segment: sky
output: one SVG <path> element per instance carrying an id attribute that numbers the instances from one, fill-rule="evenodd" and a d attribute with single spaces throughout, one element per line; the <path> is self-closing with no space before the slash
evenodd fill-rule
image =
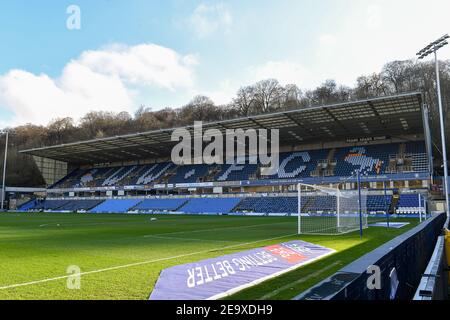
<path id="1" fill-rule="evenodd" d="M 228 103 L 240 87 L 273 77 L 283 85 L 293 83 L 304 89 L 313 88 L 328 79 L 334 79 L 339 83 L 353 87 L 358 76 L 380 71 L 385 62 L 414 58 L 416 52 L 429 43 L 450 31 L 450 0 L 365 0 L 292 0 L 198 1 L 176 0 L 155 1 L 143 0 L 58 0 L 17 0 L 0 3 L 0 127 L 15 126 L 29 123 L 44 125 L 57 118 L 70 117 L 77 121 L 89 111 L 134 112 L 141 104 L 156 110 L 167 107 L 176 108 L 188 103 L 191 98 L 200 94 L 208 96 L 217 104 Z M 440 59 L 450 59 L 450 45 L 439 51 Z"/>

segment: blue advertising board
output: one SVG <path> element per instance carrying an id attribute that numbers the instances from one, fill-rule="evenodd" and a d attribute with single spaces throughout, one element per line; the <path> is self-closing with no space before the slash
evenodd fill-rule
<path id="1" fill-rule="evenodd" d="M 175 266 L 162 271 L 149 300 L 211 300 L 218 299 L 282 274 L 314 261 L 335 252 L 333 249 L 302 241 L 292 241 L 288 242 L 250 250 L 192 263 Z"/>

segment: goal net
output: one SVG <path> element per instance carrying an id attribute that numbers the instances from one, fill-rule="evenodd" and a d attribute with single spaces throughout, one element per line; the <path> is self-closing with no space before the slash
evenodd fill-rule
<path id="1" fill-rule="evenodd" d="M 363 228 L 367 228 L 367 194 L 361 190 L 361 194 L 358 190 L 340 190 L 339 187 L 334 188 L 303 184 L 298 184 L 298 234 L 341 234 L 359 230 L 361 224 Z"/>

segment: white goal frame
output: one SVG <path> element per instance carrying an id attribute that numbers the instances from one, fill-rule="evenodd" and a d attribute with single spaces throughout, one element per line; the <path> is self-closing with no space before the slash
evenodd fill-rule
<path id="1" fill-rule="evenodd" d="M 364 212 L 364 206 L 359 204 L 360 200 L 360 195 L 361 190 L 357 190 L 358 196 L 357 202 L 358 210 L 354 214 L 358 214 L 358 228 L 355 227 L 354 230 L 349 230 L 340 232 L 342 226 L 341 225 L 341 199 L 343 191 L 339 188 L 344 184 L 340 183 L 336 184 L 336 187 L 328 187 L 324 186 L 307 184 L 303 183 L 297 183 L 297 202 L 298 207 L 297 218 L 297 232 L 299 235 L 304 234 L 309 234 L 326 235 L 333 234 L 338 235 L 347 233 L 355 231 L 361 228 L 367 228 L 367 212 Z M 336 231 L 328 233 L 326 232 L 302 232 L 302 212 L 302 208 L 303 204 L 302 201 L 303 197 L 302 192 L 302 187 L 306 188 L 310 188 L 318 192 L 325 190 L 328 190 L 336 194 Z M 354 190 L 349 190 L 349 192 L 357 192 Z M 364 198 L 364 202 L 366 201 Z"/>

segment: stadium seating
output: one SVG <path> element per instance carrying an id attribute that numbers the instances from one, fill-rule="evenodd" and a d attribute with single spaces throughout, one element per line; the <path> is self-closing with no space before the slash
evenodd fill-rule
<path id="1" fill-rule="evenodd" d="M 354 175 L 359 168 L 363 175 L 380 175 L 386 173 L 391 159 L 395 159 L 398 154 L 408 159 L 407 165 L 403 166 L 401 172 L 428 172 L 428 159 L 423 141 L 419 142 L 397 143 L 378 145 L 369 145 L 353 147 L 346 147 L 329 150 L 325 149 L 321 150 L 289 152 L 281 153 L 279 159 L 279 169 L 277 173 L 272 175 L 263 175 L 263 170 L 257 164 L 249 164 L 199 165 L 193 165 L 177 166 L 170 162 L 141 165 L 103 168 L 77 169 L 55 184 L 52 188 L 107 187 L 111 186 L 146 185 L 153 183 L 192 183 L 210 181 L 241 181 L 257 179 L 280 179 L 307 178 L 319 176 L 319 163 L 326 162 L 332 163 L 332 167 L 326 169 L 326 176 L 348 177 Z M 392 172 L 396 170 L 394 163 Z"/>
<path id="2" fill-rule="evenodd" d="M 302 206 L 302 213 L 335 213 L 337 209 L 336 196 L 306 196 L 302 198 L 301 208 Z"/>
<path id="3" fill-rule="evenodd" d="M 297 214 L 298 198 L 294 196 L 276 196 L 260 197 L 232 198 L 163 198 L 141 199 L 119 199 L 97 200 L 88 199 L 84 200 L 60 200 L 30 201 L 21 207 L 20 211 L 35 210 L 60 211 L 88 211 L 92 213 L 118 213 L 135 212 L 142 213 L 175 212 L 191 214 L 208 213 L 229 213 L 282 214 L 287 215 Z M 307 195 L 302 197 L 301 204 L 303 213 L 335 213 L 337 206 L 336 197 L 325 195 Z M 392 202 L 392 195 L 369 195 L 365 198 L 366 204 L 364 211 L 368 213 L 388 212 Z M 401 195 L 396 211 L 401 214 L 416 213 L 420 210 L 418 195 Z M 345 197 L 341 197 L 340 208 L 341 212 L 352 211 L 357 211 L 356 202 Z M 350 205 L 345 203 L 351 201 Z"/>
<path id="4" fill-rule="evenodd" d="M 255 164 L 227 164 L 222 166 L 222 170 L 216 175 L 215 179 L 218 181 L 239 181 L 250 180 L 251 176 L 255 174 L 259 166 Z"/>
<path id="5" fill-rule="evenodd" d="M 121 167 L 115 170 L 114 173 L 107 178 L 103 181 L 102 186 L 112 186 L 116 185 L 122 180 L 128 176 L 135 170 L 139 167 L 136 166 L 133 166 L 129 167 Z"/>
<path id="6" fill-rule="evenodd" d="M 427 156 L 425 144 L 422 142 L 410 142 L 406 144 L 405 152 L 408 157 L 409 155 L 412 159 L 412 171 L 417 172 L 427 172 L 429 169 L 429 160 Z"/>
<path id="7" fill-rule="evenodd" d="M 406 143 L 406 153 L 409 154 L 417 154 L 426 153 L 426 147 L 424 142 L 420 141 L 415 141 L 417 142 L 410 142 Z"/>
<path id="8" fill-rule="evenodd" d="M 29 202 L 25 205 L 19 208 L 19 210 L 24 211 L 33 210 L 56 211 L 69 211 L 73 212 L 82 211 L 87 211 L 97 206 L 105 200 L 81 199 L 76 200 L 36 200 Z"/>
<path id="9" fill-rule="evenodd" d="M 241 200 L 240 198 L 192 198 L 183 206 L 178 210 L 183 213 L 196 214 L 217 214 L 222 213 L 222 214 L 231 212 Z"/>
<path id="10" fill-rule="evenodd" d="M 72 200 L 62 206 L 58 208 L 58 211 L 69 211 L 73 212 L 82 211 L 87 211 L 97 206 L 104 201 L 102 200 Z"/>
<path id="11" fill-rule="evenodd" d="M 367 211 L 368 213 L 379 212 L 388 212 L 392 202 L 392 196 L 390 195 L 368 195 L 367 198 Z"/>
<path id="12" fill-rule="evenodd" d="M 204 176 L 208 173 L 208 166 L 206 165 L 187 165 L 183 166 L 179 166 L 176 171 L 176 174 L 169 179 L 169 183 L 194 183 L 198 182 L 199 178 L 200 178 Z"/>
<path id="13" fill-rule="evenodd" d="M 338 149 L 336 156 L 337 164 L 335 170 L 335 176 L 350 176 L 355 175 L 357 169 L 361 169 L 361 175 L 373 175 L 382 174 L 389 164 L 389 156 L 392 154 L 397 154 L 399 150 L 399 144 L 388 144 L 386 145 L 375 145 L 360 147 L 350 147 Z"/>
<path id="14" fill-rule="evenodd" d="M 70 203 L 70 200 L 42 200 L 40 201 L 36 201 L 36 202 L 35 206 L 30 210 L 42 210 L 47 211 L 57 210 L 67 204 Z"/>
<path id="15" fill-rule="evenodd" d="M 310 177 L 311 172 L 317 167 L 318 161 L 327 157 L 329 150 L 317 150 L 315 151 L 308 151 L 289 153 L 281 153 L 279 160 L 279 169 L 277 173 L 273 175 L 264 176 L 261 178 L 274 179 L 284 179 L 302 177 Z"/>
<path id="16" fill-rule="evenodd" d="M 238 205 L 233 211 L 236 212 L 242 212 L 247 213 L 247 212 L 271 214 L 274 213 L 274 214 L 278 213 L 291 214 L 298 212 L 298 202 L 297 197 L 250 197 L 242 200 Z"/>
<path id="17" fill-rule="evenodd" d="M 151 183 L 162 177 L 168 170 L 174 166 L 174 164 L 173 163 L 165 162 L 167 163 L 162 163 L 144 166 L 144 168 L 141 168 L 141 175 L 137 177 L 136 178 L 130 185 L 136 184 L 137 185 L 143 185 Z"/>
<path id="18" fill-rule="evenodd" d="M 108 199 L 92 209 L 88 212 L 95 213 L 123 213 L 127 212 L 142 201 L 142 199 Z"/>
<path id="19" fill-rule="evenodd" d="M 177 211 L 181 207 L 187 203 L 188 199 L 146 199 L 131 209 L 132 211 L 145 212 L 170 211 Z"/>
<path id="20" fill-rule="evenodd" d="M 419 196 L 419 194 L 402 194 L 397 205 L 396 212 L 398 214 L 415 214 L 424 213 L 425 211 L 425 207 L 424 209 L 425 204 L 423 196 Z"/>
<path id="21" fill-rule="evenodd" d="M 297 197 L 249 197 L 240 202 L 234 211 L 238 212 L 273 213 L 297 214 L 298 202 Z M 336 212 L 337 205 L 336 201 L 336 197 L 330 196 L 303 196 L 301 205 L 303 213 L 319 213 Z M 377 212 L 381 211 L 385 212 L 389 210 L 392 200 L 392 196 L 386 196 L 386 203 L 383 196 L 375 195 L 370 195 L 366 197 L 367 205 L 367 212 Z M 345 198 L 341 198 L 341 210 L 349 209 L 350 210 L 356 210 L 355 204 L 345 206 Z"/>

